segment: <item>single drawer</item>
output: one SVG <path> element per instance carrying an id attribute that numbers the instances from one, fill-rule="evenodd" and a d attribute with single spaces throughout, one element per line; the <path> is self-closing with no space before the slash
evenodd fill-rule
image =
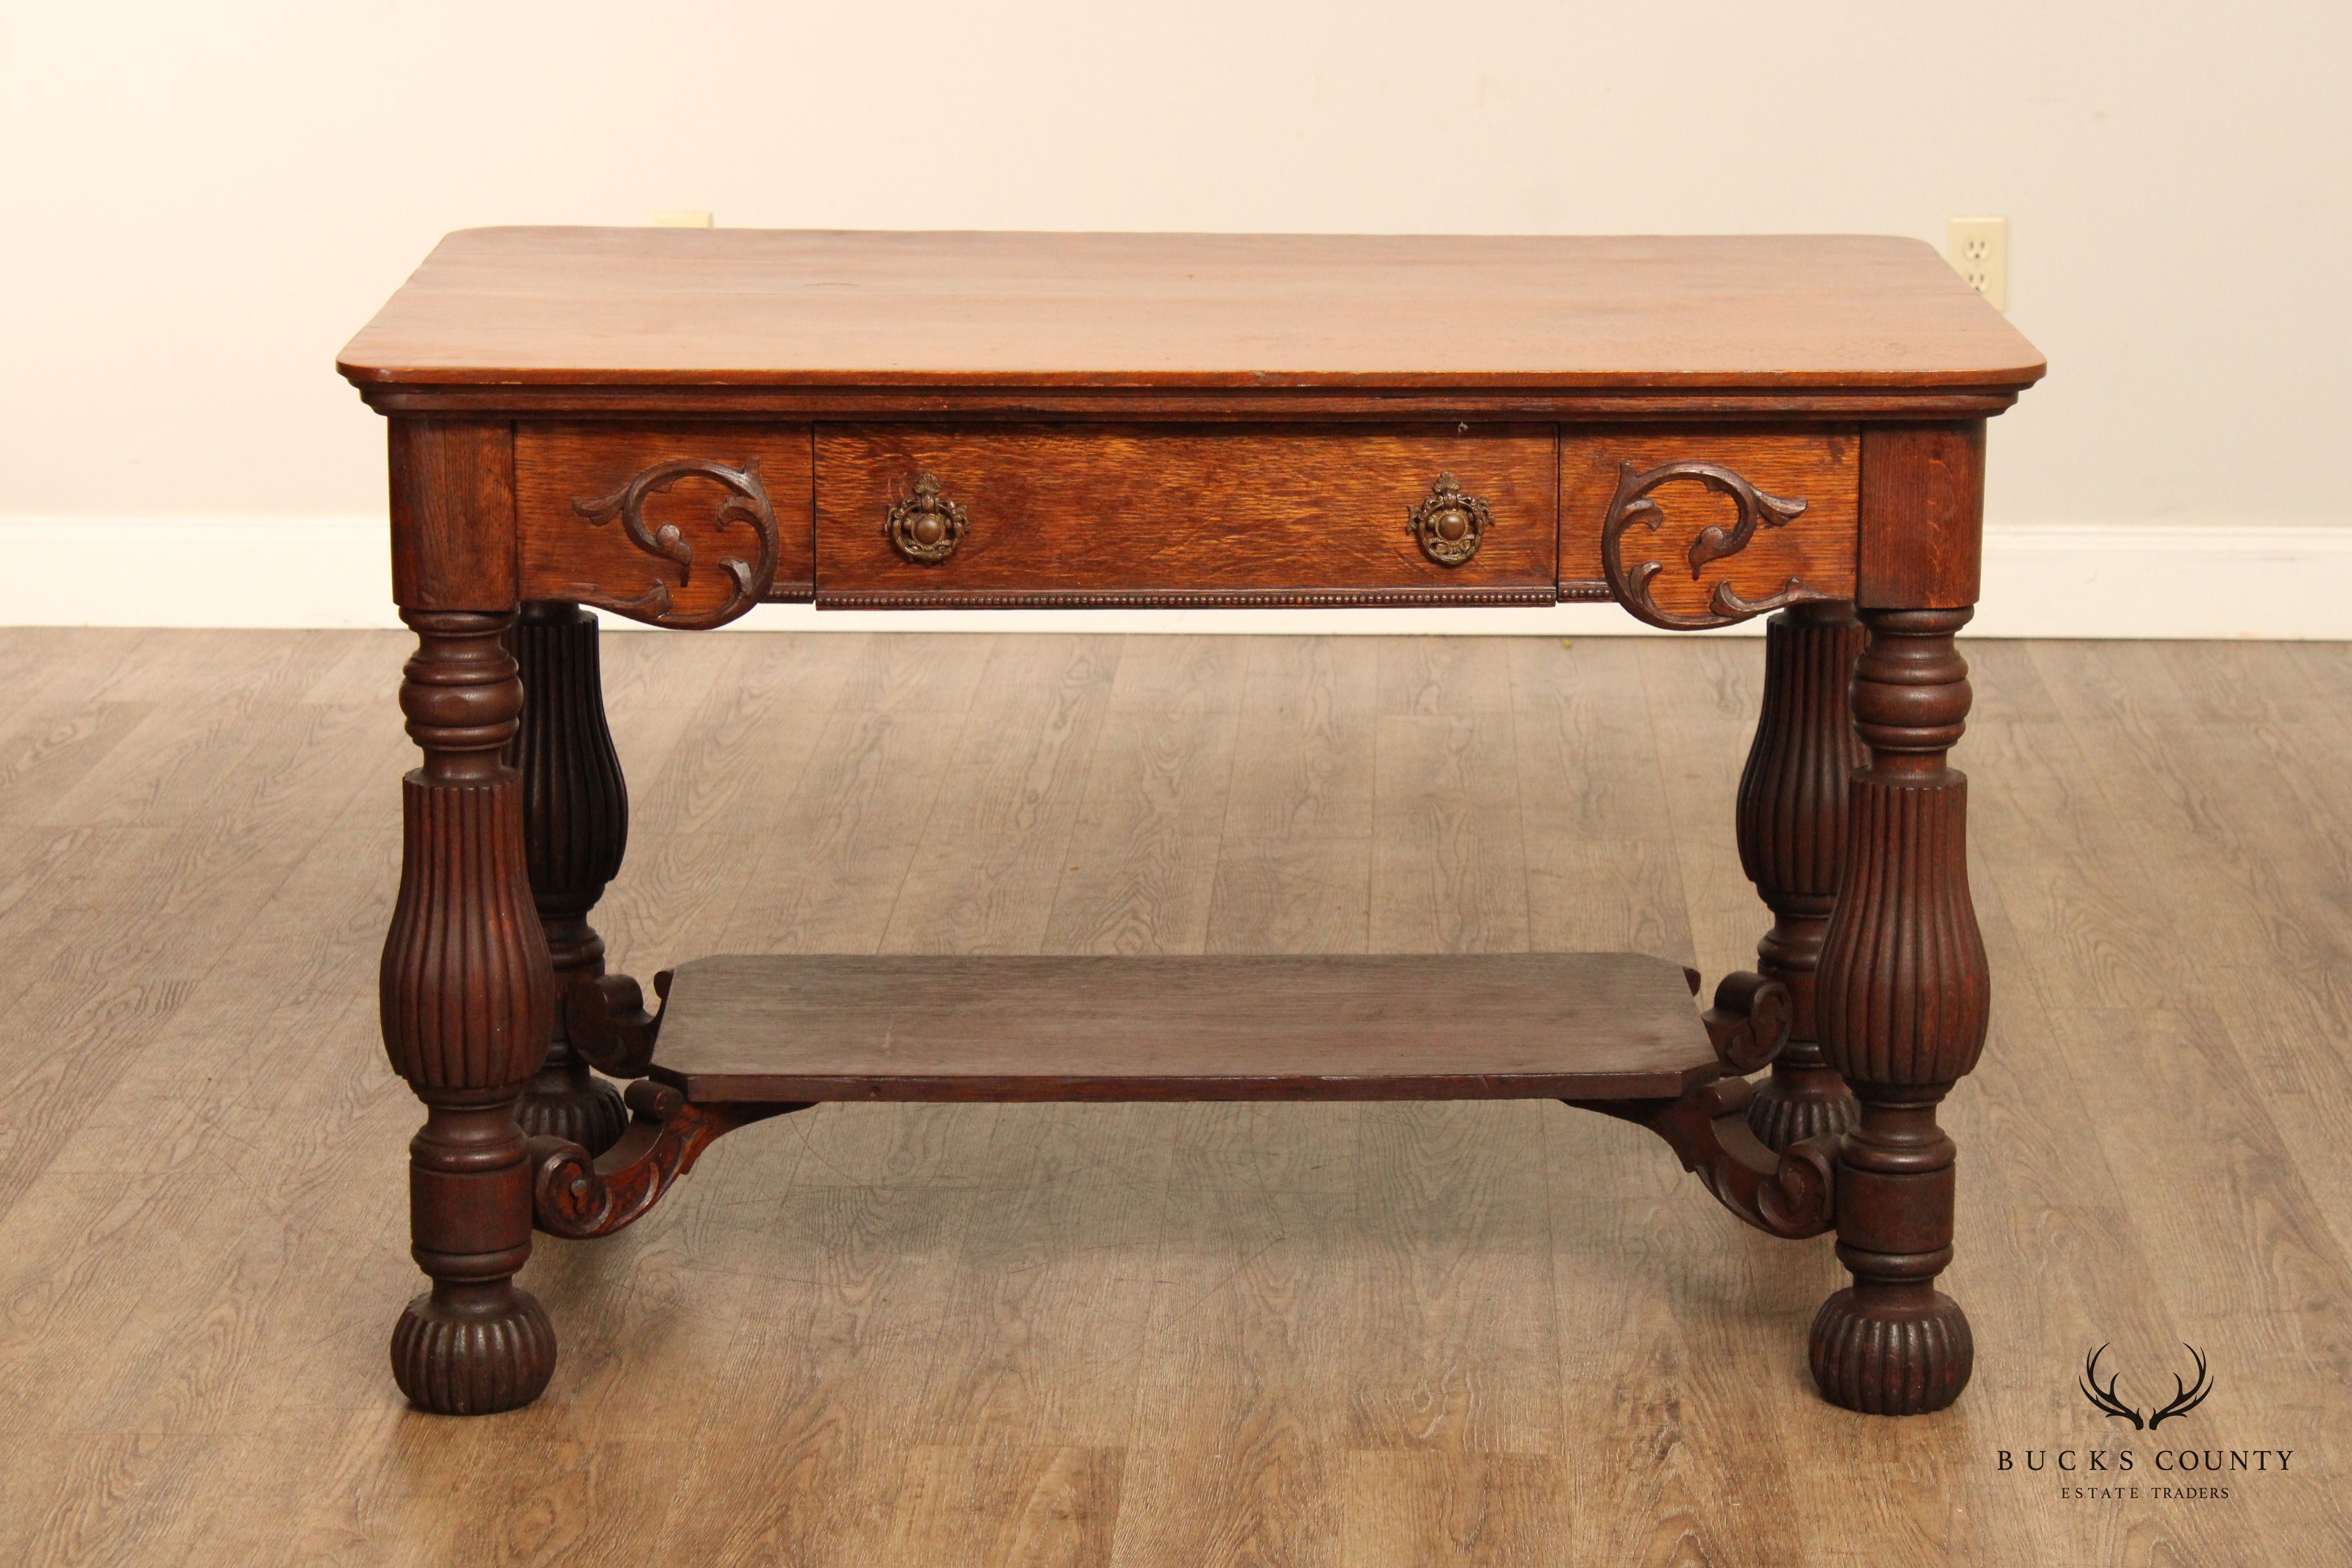
<path id="1" fill-rule="evenodd" d="M 818 426 L 815 439 L 816 598 L 821 606 L 858 607 L 1326 604 L 1544 604 L 1556 597 L 1557 442 L 1549 427 L 1428 429 L 1377 432 L 1119 427 L 947 427 L 882 424 Z"/>
<path id="2" fill-rule="evenodd" d="M 654 426 L 523 422 L 515 432 L 515 499 L 522 596 L 577 600 L 662 626 L 692 627 L 730 618 L 757 600 L 807 600 L 814 590 L 810 426 L 712 422 Z M 761 583 L 760 569 L 772 554 L 772 580 Z"/>
<path id="3" fill-rule="evenodd" d="M 1713 430 L 1683 427 L 1570 429 L 1562 431 L 1559 535 L 1562 598 L 1618 600 L 1643 620 L 1678 630 L 1727 624 L 1799 599 L 1851 598 L 1855 579 L 1861 442 L 1856 431 Z"/>

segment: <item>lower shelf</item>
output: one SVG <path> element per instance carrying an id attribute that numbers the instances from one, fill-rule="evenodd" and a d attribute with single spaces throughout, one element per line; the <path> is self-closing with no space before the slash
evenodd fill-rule
<path id="1" fill-rule="evenodd" d="M 629 1128 L 601 1153 L 551 1134 L 531 1139 L 533 1223 L 555 1236 L 607 1237 L 646 1213 L 713 1142 L 738 1128 L 828 1100 L 1040 1101 L 1557 1099 L 1636 1122 L 1659 1134 L 1720 1201 L 1746 1222 L 1782 1237 L 1820 1234 L 1834 1215 L 1834 1147 L 1821 1140 L 1769 1151 L 1748 1125 L 1749 1072 L 1769 1061 L 1787 1038 L 1789 992 L 1752 973 L 1724 976 L 1705 1016 L 1694 1006 L 1696 975 L 1666 960 L 1629 953 L 1171 958 L 740 956 L 698 960 L 656 980 L 667 1003 L 659 1016 L 646 1014 L 635 981 L 609 974 L 570 994 L 565 1022 L 573 1048 L 614 1076 L 628 1077 Z"/>
<path id="2" fill-rule="evenodd" d="M 718 956 L 679 965 L 671 982 L 650 1077 L 700 1106 L 771 1105 L 821 1101 L 1258 1100 L 1504 1099 L 1673 1100 L 1723 1070 L 1693 999 L 1691 973 L 1668 959 L 1616 953 L 1141 957 Z"/>

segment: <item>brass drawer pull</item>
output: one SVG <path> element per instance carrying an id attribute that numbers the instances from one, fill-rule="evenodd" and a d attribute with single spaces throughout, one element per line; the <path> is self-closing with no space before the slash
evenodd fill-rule
<path id="1" fill-rule="evenodd" d="M 1450 568 L 1464 564 L 1476 553 L 1486 531 L 1493 525 L 1490 510 L 1485 501 L 1463 492 L 1452 472 L 1442 472 L 1429 496 L 1409 513 L 1409 529 L 1426 556 L 1437 564 Z"/>
<path id="2" fill-rule="evenodd" d="M 923 564 L 939 564 L 955 552 L 969 525 L 964 507 L 942 497 L 940 484 L 931 473 L 922 472 L 917 476 L 914 494 L 890 507 L 884 531 L 898 552 L 910 561 Z"/>

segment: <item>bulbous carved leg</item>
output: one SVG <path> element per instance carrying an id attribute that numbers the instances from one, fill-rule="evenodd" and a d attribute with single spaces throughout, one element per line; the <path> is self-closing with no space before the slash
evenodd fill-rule
<path id="1" fill-rule="evenodd" d="M 555 993 L 546 943 L 530 900 L 523 844 L 520 780 L 500 756 L 514 730 L 522 692 L 501 638 L 511 616 L 469 612 L 404 612 L 421 644 L 406 668 L 401 702 L 425 762 L 404 781 L 404 854 L 400 893 L 382 958 L 382 1030 L 390 1061 L 426 1105 L 427 1121 L 410 1146 L 413 1255 L 434 1286 L 405 1309 L 393 1335 L 392 1366 L 400 1389 L 421 1408 L 448 1415 L 485 1414 L 526 1404 L 544 1388 L 554 1364 L 555 1339 L 543 1309 L 512 1279 L 530 1254 L 531 1209 L 526 1140 L 511 1115 L 518 1094 L 539 1066 L 550 1028 Z"/>
<path id="2" fill-rule="evenodd" d="M 1969 897 L 1966 861 L 1966 778 L 1946 763 L 1971 705 L 1966 666 L 1952 644 L 1969 610 L 1864 611 L 1870 638 L 1853 679 L 1852 711 L 1871 761 L 1852 781 L 1845 868 L 1818 973 L 1817 1016 L 1825 1058 L 1855 1089 L 1860 1121 L 1841 1145 L 1836 1183 L 1838 1255 L 1854 1281 L 1826 1301 L 1812 1325 L 1810 1359 L 1818 1385 L 1832 1403 L 1867 1414 L 1908 1415 L 1948 1406 L 1968 1382 L 1973 1358 L 1969 1329 L 1960 1308 L 1934 1287 L 1952 1256 L 1955 1147 L 1936 1121 L 1936 1105 L 1979 1058 L 1990 1005 L 1988 966 Z"/>
<path id="3" fill-rule="evenodd" d="M 519 667 L 525 699 L 520 726 L 507 754 L 522 777 L 524 829 L 530 879 L 554 967 L 559 998 L 604 974 L 604 942 L 586 918 L 624 861 L 627 829 L 627 791 L 603 707 L 596 620 L 574 604 L 530 601 L 507 637 Z M 599 1154 L 618 1141 L 629 1118 L 616 1087 L 593 1076 L 568 1037 L 564 1006 L 558 1005 L 543 1063 L 517 1105 L 516 1119 L 527 1135 L 556 1137 Z"/>
<path id="4" fill-rule="evenodd" d="M 1768 621 L 1764 697 L 1738 799 L 1738 837 L 1743 868 L 1776 920 L 1759 945 L 1759 973 L 1789 988 L 1791 1010 L 1790 1039 L 1749 1106 L 1750 1125 L 1767 1146 L 1779 1152 L 1809 1138 L 1843 1133 L 1855 1124 L 1856 1099 L 1822 1055 L 1816 1019 L 1815 977 L 1843 853 L 1848 779 L 1864 759 L 1848 711 L 1847 686 L 1864 636 L 1849 602 L 1806 603 L 1777 613 Z"/>

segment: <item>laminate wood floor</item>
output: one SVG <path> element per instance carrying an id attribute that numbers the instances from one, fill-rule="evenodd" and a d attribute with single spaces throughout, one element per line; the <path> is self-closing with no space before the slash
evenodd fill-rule
<path id="1" fill-rule="evenodd" d="M 1961 1151 L 1958 1257 L 1946 1282 L 1973 1314 L 1979 1368 L 1956 1409 L 1902 1423 L 1845 1414 L 1812 1394 L 1802 1336 L 1838 1271 L 1827 1242 L 1778 1243 L 1738 1226 L 1640 1130 L 1548 1104 L 827 1107 L 728 1139 L 652 1218 L 603 1244 L 541 1243 L 526 1273 L 563 1341 L 553 1387 L 529 1411 L 464 1422 L 407 1412 L 387 1375 L 385 1336 L 418 1279 L 405 1254 L 404 1150 L 419 1111 L 382 1059 L 372 987 L 397 857 L 400 635 L 14 630 L 0 637 L 0 931 L 9 960 L 0 1093 L 0 1563 L 221 1563 L 1411 1564 L 2317 1564 L 2352 1553 L 2352 1172 L 2341 1152 L 2352 1100 L 2352 648 L 2342 646 L 1978 643 L 1971 733 L 1976 897 L 1996 969 L 1992 1047 L 1948 1107 Z M 1643 949 L 1719 972 L 1744 965 L 1764 922 L 1733 851 L 1730 806 L 1761 674 L 1755 641 L 877 636 L 608 637 L 609 705 L 635 797 L 632 853 L 599 921 L 627 970 L 717 951 L 1162 952 Z M 2075 1387 L 2092 1347 L 2142 1405 L 2168 1394 L 2186 1341 L 2209 1356 L 2214 1394 L 2154 1434 L 2100 1418 Z M 2287 1473 L 2159 1474 L 2158 1450 L 2290 1451 Z M 2132 1473 L 2030 1470 L 2032 1456 L 2127 1449 Z"/>

